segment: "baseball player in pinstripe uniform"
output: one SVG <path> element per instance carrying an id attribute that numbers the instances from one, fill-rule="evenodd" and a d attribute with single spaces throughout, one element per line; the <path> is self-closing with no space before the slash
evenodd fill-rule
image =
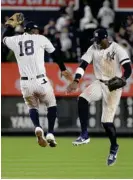
<path id="1" fill-rule="evenodd" d="M 81 58 L 81 62 L 80 66 L 76 70 L 75 78 L 71 84 L 70 84 L 67 89 L 69 93 L 77 89 L 80 78 L 83 76 L 85 70 L 89 63 L 93 62 L 94 73 L 96 78 L 97 79 L 85 89 L 80 95 L 78 101 L 78 111 L 81 127 L 81 135 L 73 143 L 74 145 L 85 144 L 89 143 L 90 139 L 87 131 L 88 111 L 88 103 L 102 99 L 102 114 L 101 121 L 104 128 L 109 138 L 111 143 L 109 157 L 108 155 L 107 163 L 109 166 L 115 163 L 119 146 L 117 143 L 116 135 L 116 131 L 115 127 L 113 123 L 114 116 L 122 94 L 122 89 L 126 84 L 126 80 L 130 77 L 131 73 L 131 69 L 130 60 L 128 55 L 126 51 L 118 44 L 114 42 L 109 42 L 108 37 L 107 31 L 104 29 L 97 29 L 94 33 L 94 38 L 91 40 L 94 42 L 92 46 L 90 46 L 85 54 Z M 124 73 L 122 73 L 121 66 L 124 68 Z"/>
<path id="2" fill-rule="evenodd" d="M 29 109 L 29 114 L 32 121 L 35 127 L 35 133 L 37 137 L 38 142 L 40 146 L 45 147 L 48 143 L 51 147 L 55 147 L 57 143 L 56 144 L 55 138 L 53 134 L 57 110 L 56 109 L 56 101 L 53 89 L 46 74 L 46 70 L 44 66 L 44 50 L 51 54 L 53 58 L 59 66 L 63 76 L 68 80 L 73 79 L 71 75 L 66 69 L 64 62 L 60 61 L 61 57 L 60 50 L 56 50 L 50 41 L 46 37 L 39 35 L 35 33 L 38 27 L 35 23 L 31 22 L 27 23 L 24 28 L 25 32 L 21 35 L 13 36 L 13 33 L 15 25 L 13 24 L 14 19 L 18 22 L 15 24 L 19 24 L 18 19 L 21 19 L 23 15 L 18 13 L 17 19 L 15 15 L 9 19 L 6 23 L 7 27 L 3 36 L 3 42 L 7 47 L 13 51 L 16 57 L 18 65 L 20 76 L 20 81 L 21 91 L 23 95 L 25 102 Z M 48 132 L 45 139 L 43 130 L 39 122 L 39 115 L 38 108 L 40 102 L 44 102 L 46 104 L 48 112 L 47 114 L 48 122 Z"/>

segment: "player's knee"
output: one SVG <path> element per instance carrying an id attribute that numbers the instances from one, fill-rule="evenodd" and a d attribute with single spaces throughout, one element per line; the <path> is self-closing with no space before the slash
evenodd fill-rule
<path id="1" fill-rule="evenodd" d="M 114 115 L 110 114 L 105 114 L 107 115 L 102 115 L 101 122 L 104 123 L 113 123 L 114 117 Z"/>
<path id="2" fill-rule="evenodd" d="M 104 122 L 105 124 L 108 123 L 113 123 L 113 119 L 115 118 L 111 117 L 107 117 L 107 115 L 104 119 L 104 116 L 101 121 L 102 125 Z"/>
<path id="3" fill-rule="evenodd" d="M 27 104 L 28 109 L 38 109 L 39 107 L 38 101 L 32 97 L 25 97 L 24 99 L 26 106 Z"/>
<path id="4" fill-rule="evenodd" d="M 82 108 L 85 106 L 88 106 L 88 102 L 84 97 L 80 96 L 79 97 L 78 102 L 78 106 Z"/>
<path id="5" fill-rule="evenodd" d="M 81 93 L 78 99 L 83 99 L 87 101 L 88 103 L 88 100 L 85 94 L 83 93 Z"/>
<path id="6" fill-rule="evenodd" d="M 84 92 L 80 94 L 79 98 L 82 98 L 88 102 L 91 102 L 90 99 L 89 95 L 88 95 Z"/>
<path id="7" fill-rule="evenodd" d="M 39 107 L 38 106 L 34 107 L 36 106 L 27 106 L 30 112 L 31 109 L 34 109 L 39 110 Z"/>
<path id="8" fill-rule="evenodd" d="M 56 100 L 54 95 L 53 94 L 48 96 L 46 101 L 45 102 L 45 103 L 48 109 L 50 107 L 56 106 Z"/>
<path id="9" fill-rule="evenodd" d="M 104 128 L 107 128 L 113 124 L 114 123 L 108 122 L 103 122 L 101 123 Z"/>
<path id="10" fill-rule="evenodd" d="M 38 111 L 39 108 L 37 104 L 35 105 L 34 103 L 33 105 L 31 104 L 25 103 L 30 111 L 30 109 L 37 109 Z"/>
<path id="11" fill-rule="evenodd" d="M 49 101 L 47 104 L 47 108 L 49 108 L 57 105 L 56 102 L 56 100 L 51 100 L 53 101 Z"/>

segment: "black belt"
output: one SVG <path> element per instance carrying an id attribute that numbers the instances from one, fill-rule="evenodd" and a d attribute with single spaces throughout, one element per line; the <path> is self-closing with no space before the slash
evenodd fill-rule
<path id="1" fill-rule="evenodd" d="M 107 85 L 108 84 L 108 80 L 103 80 L 99 79 L 99 81 Z"/>
<path id="2" fill-rule="evenodd" d="M 25 80 L 32 79 L 34 78 L 25 77 L 21 77 L 21 80 Z M 41 74 L 36 76 L 37 79 L 40 78 L 44 77 L 44 74 Z"/>

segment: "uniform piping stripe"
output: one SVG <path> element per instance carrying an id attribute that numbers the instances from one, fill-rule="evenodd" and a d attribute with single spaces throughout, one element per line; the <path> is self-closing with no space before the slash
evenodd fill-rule
<path id="1" fill-rule="evenodd" d="M 121 64 L 125 61 L 129 60 L 130 62 L 130 60 L 131 59 L 127 58 L 120 61 Z"/>
<path id="2" fill-rule="evenodd" d="M 121 65 L 122 65 L 126 63 L 130 62 L 130 60 L 127 60 L 121 63 Z"/>

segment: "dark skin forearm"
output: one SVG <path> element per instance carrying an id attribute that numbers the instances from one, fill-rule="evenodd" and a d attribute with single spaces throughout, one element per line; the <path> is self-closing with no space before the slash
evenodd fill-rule
<path id="1" fill-rule="evenodd" d="M 130 76 L 132 72 L 132 69 L 130 63 L 126 63 L 122 65 L 124 69 L 123 77 L 126 79 L 128 79 Z"/>
<path id="2" fill-rule="evenodd" d="M 60 50 L 55 50 L 54 52 L 50 54 L 53 59 L 55 63 L 57 63 L 61 71 L 65 71 L 66 69 L 66 68 L 63 61 L 62 55 Z"/>
<path id="3" fill-rule="evenodd" d="M 14 28 L 10 27 L 12 26 L 7 26 L 7 28 L 6 26 L 2 35 L 2 39 L 5 37 L 9 37 L 14 35 Z"/>

